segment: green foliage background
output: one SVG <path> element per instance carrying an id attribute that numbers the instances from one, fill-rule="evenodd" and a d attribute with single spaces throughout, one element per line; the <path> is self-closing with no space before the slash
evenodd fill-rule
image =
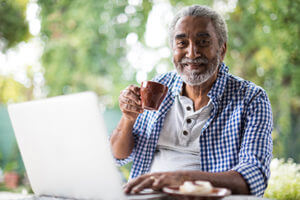
<path id="1" fill-rule="evenodd" d="M 124 10 L 128 4 L 126 0 L 101 1 L 95 0 L 83 1 L 79 0 L 67 1 L 40 1 L 38 2 L 41 7 L 42 29 L 42 35 L 45 42 L 46 40 L 46 47 L 42 59 L 43 64 L 46 70 L 45 75 L 50 96 L 66 93 L 88 90 L 92 90 L 96 92 L 100 95 L 110 94 L 116 98 L 125 85 L 133 82 L 134 77 L 130 80 L 126 80 L 122 78 L 127 62 L 125 58 L 126 48 L 126 44 L 125 39 L 128 33 L 133 31 L 138 34 L 141 39 L 145 29 L 147 15 L 151 8 L 151 2 L 144 1 L 141 6 L 136 6 L 136 13 L 127 16 L 129 20 L 125 23 L 118 23 L 117 18 Z"/>
<path id="2" fill-rule="evenodd" d="M 275 157 L 291 157 L 300 162 L 300 131 L 299 127 L 300 121 L 300 61 L 299 52 L 300 42 L 299 38 L 300 34 L 299 26 L 300 22 L 300 17 L 299 13 L 300 7 L 300 1 L 286 0 L 288 1 L 239 1 L 235 11 L 229 15 L 228 23 L 229 33 L 229 51 L 226 59 L 232 69 L 232 73 L 236 74 L 257 84 L 263 87 L 267 92 L 271 101 L 274 119 L 274 129 L 273 133 L 274 143 L 274 153 Z"/>
<path id="3" fill-rule="evenodd" d="M 153 5 L 152 1 L 142 1 L 141 5 L 135 6 L 136 10 L 134 14 L 127 15 L 128 21 L 121 24 L 116 20 L 120 14 L 125 14 L 124 10 L 129 3 L 125 0 L 99 1 L 95 0 L 83 1 L 78 0 L 68 1 L 51 1 L 37 1 L 41 7 L 42 29 L 41 35 L 46 45 L 42 60 L 45 71 L 45 76 L 50 96 L 86 90 L 94 90 L 100 95 L 109 95 L 113 97 L 112 106 L 116 106 L 119 91 L 131 83 L 135 83 L 135 72 L 129 79 L 125 79 L 123 73 L 130 68 L 125 56 L 127 49 L 125 39 L 128 33 L 133 32 L 138 34 L 140 42 L 144 43 L 145 26 L 149 12 Z M 225 61 L 232 73 L 251 81 L 263 87 L 269 95 L 272 105 L 274 117 L 274 157 L 291 157 L 300 163 L 300 138 L 299 134 L 300 114 L 300 67 L 299 46 L 300 2 L 295 0 L 277 1 L 239 0 L 233 12 L 226 15 L 229 32 L 228 51 Z M 213 1 L 176 1 L 170 1 L 175 11 L 183 6 L 197 3 L 212 5 Z M 150 79 L 156 72 L 149 72 Z M 173 68 L 169 58 L 169 69 Z"/>
<path id="4" fill-rule="evenodd" d="M 103 96 L 107 95 L 111 97 L 110 106 L 118 106 L 117 99 L 120 91 L 129 84 L 136 83 L 135 79 L 136 71 L 130 67 L 126 57 L 128 47 L 125 40 L 127 35 L 132 32 L 137 33 L 140 43 L 145 44 L 144 35 L 148 15 L 152 8 L 154 2 L 145 0 L 140 4 L 134 6 L 136 12 L 127 15 L 124 11 L 128 5 L 128 1 L 124 0 L 100 1 L 96 0 L 83 1 L 79 0 L 55 0 L 43 1 L 36 1 L 41 9 L 40 16 L 42 24 L 40 36 L 45 43 L 42 59 L 42 63 L 45 70 L 44 74 L 48 96 L 58 95 L 87 90 L 92 90 Z M 239 0 L 233 12 L 226 14 L 229 32 L 228 51 L 225 61 L 230 67 L 230 72 L 263 87 L 267 92 L 272 104 L 274 119 L 274 157 L 291 157 L 300 162 L 300 138 L 299 134 L 300 114 L 300 67 L 299 46 L 300 2 L 295 0 L 277 1 Z M 28 30 L 28 24 L 25 18 L 25 11 L 28 0 L 14 0 L 8 1 L 0 0 L 0 40 L 4 45 L 1 49 L 2 53 L 22 41 L 27 41 L 30 37 Z M 21 101 L 32 97 L 32 88 L 26 88 L 9 77 L 0 76 L 0 100 L 5 103 L 9 100 L 14 101 Z M 213 1 L 198 1 L 188 0 L 182 1 L 170 0 L 174 12 L 183 6 L 198 3 L 212 6 Z M 122 24 L 117 20 L 120 15 L 125 15 L 129 19 Z M 130 77 L 124 77 L 124 72 L 129 70 L 133 71 Z M 168 61 L 169 69 L 173 69 L 170 57 Z M 155 70 L 149 73 L 149 79 L 155 75 Z"/>
<path id="5" fill-rule="evenodd" d="M 25 13 L 28 0 L 13 0 L 9 1 L 5 0 L 0 0 L 0 37 L 2 45 L 2 51 L 6 51 L 9 48 L 14 46 L 20 42 L 23 41 L 27 41 L 30 37 L 30 35 L 28 31 L 28 25 L 26 21 L 25 20 Z"/>

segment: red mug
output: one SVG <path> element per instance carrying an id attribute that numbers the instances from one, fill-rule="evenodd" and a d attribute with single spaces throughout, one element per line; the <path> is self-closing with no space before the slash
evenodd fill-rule
<path id="1" fill-rule="evenodd" d="M 142 107 L 143 109 L 152 110 L 158 110 L 167 93 L 168 89 L 168 87 L 164 85 L 157 82 L 149 81 L 143 81 L 141 84 L 141 89 L 140 91 L 141 95 Z"/>

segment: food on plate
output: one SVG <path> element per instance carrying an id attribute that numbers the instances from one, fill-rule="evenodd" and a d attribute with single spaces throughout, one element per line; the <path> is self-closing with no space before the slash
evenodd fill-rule
<path id="1" fill-rule="evenodd" d="M 206 181 L 197 181 L 193 182 L 189 181 L 185 181 L 179 188 L 179 191 L 182 193 L 187 194 L 204 195 L 212 193 L 213 189 L 213 187 L 210 182 Z"/>

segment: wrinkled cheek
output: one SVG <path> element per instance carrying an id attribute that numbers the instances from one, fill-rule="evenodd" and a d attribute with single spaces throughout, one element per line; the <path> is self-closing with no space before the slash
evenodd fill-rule
<path id="1" fill-rule="evenodd" d="M 182 52 L 175 49 L 173 49 L 173 62 L 176 63 L 180 62 L 181 61 L 183 57 Z"/>

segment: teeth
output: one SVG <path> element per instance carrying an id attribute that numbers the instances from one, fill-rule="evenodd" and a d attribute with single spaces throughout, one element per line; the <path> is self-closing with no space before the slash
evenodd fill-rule
<path id="1" fill-rule="evenodd" d="M 195 65 L 200 66 L 205 64 L 203 63 L 183 63 L 184 68 L 185 67 L 189 65 Z"/>

